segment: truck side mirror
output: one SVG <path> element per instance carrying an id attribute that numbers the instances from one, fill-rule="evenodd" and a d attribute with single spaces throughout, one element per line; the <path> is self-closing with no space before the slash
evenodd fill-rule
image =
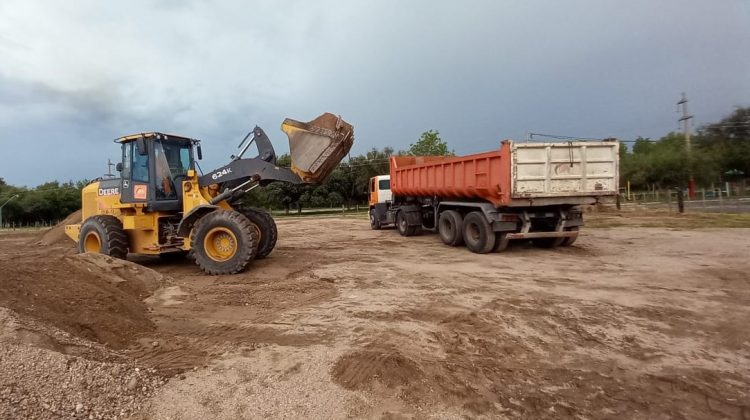
<path id="1" fill-rule="evenodd" d="M 202 150 L 200 145 L 198 145 L 197 148 L 197 154 L 198 160 L 202 160 Z"/>
<path id="2" fill-rule="evenodd" d="M 123 168 L 123 166 L 122 162 L 118 162 L 116 165 L 116 171 L 121 172 L 122 172 Z"/>
<path id="3" fill-rule="evenodd" d="M 147 150 L 145 140 L 143 137 L 139 137 L 136 141 L 137 152 L 141 155 L 147 155 Z"/>

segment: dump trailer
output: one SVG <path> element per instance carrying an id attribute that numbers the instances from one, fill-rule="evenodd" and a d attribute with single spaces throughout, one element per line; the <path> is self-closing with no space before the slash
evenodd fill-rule
<path id="1" fill-rule="evenodd" d="M 276 182 L 299 184 L 321 183 L 327 178 L 353 145 L 353 127 L 335 114 L 325 113 L 307 123 L 286 118 L 280 127 L 289 137 L 291 168 L 277 167 L 276 154 L 266 133 L 258 125 L 246 135 L 239 146 L 239 153 L 230 157 L 229 164 L 202 173 L 197 162 L 202 156 L 200 141 L 189 137 L 158 132 L 139 133 L 114 139 L 121 149 L 122 161 L 117 164 L 118 178 L 96 180 L 82 189 L 82 223 L 67 225 L 64 232 L 78 244 L 80 252 L 100 253 L 123 259 L 130 253 L 173 258 L 192 254 L 197 264 L 208 274 L 233 274 L 244 270 L 255 259 L 265 258 L 274 249 L 277 239 L 276 225 L 270 213 L 239 200 L 249 191 Z M 244 157 L 253 144 L 257 147 L 257 156 Z"/>
<path id="2" fill-rule="evenodd" d="M 373 177 L 369 183 L 370 227 L 375 230 L 394 225 L 402 236 L 412 236 L 423 230 L 437 232 L 444 243 L 453 246 L 465 245 L 471 252 L 480 253 L 505 250 L 511 240 L 529 239 L 539 247 L 567 246 L 574 243 L 583 224 L 582 206 L 612 201 L 618 192 L 618 163 L 619 143 L 615 140 L 597 142 L 589 141 L 575 141 L 555 143 L 516 142 L 508 140 L 502 142 L 499 149 L 466 156 L 391 156 L 390 161 L 390 174 Z"/>

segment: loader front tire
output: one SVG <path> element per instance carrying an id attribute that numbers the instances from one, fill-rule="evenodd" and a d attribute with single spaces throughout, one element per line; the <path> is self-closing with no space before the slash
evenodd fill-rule
<path id="1" fill-rule="evenodd" d="M 194 226 L 191 237 L 191 247 L 197 264 L 206 274 L 214 275 L 235 274 L 244 270 L 255 257 L 257 250 L 258 239 L 254 224 L 244 215 L 235 211 L 216 210 L 200 218 Z"/>
<path id="2" fill-rule="evenodd" d="M 101 253 L 116 258 L 125 259 L 128 252 L 128 238 L 119 219 L 113 216 L 101 215 L 89 217 L 81 227 L 79 235 L 79 251 L 82 253 Z"/>
<path id="3" fill-rule="evenodd" d="M 277 227 L 273 218 L 269 213 L 263 210 L 255 208 L 241 210 L 241 213 L 245 215 L 256 228 L 256 231 L 259 237 L 258 241 L 257 252 L 254 259 L 262 259 L 269 255 L 275 247 L 278 237 Z"/>

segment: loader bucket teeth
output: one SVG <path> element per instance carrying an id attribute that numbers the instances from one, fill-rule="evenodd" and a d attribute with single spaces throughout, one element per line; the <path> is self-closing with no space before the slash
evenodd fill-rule
<path id="1" fill-rule="evenodd" d="M 326 180 L 353 145 L 353 126 L 334 114 L 324 113 L 310 122 L 301 122 L 287 118 L 282 124 L 281 128 L 289 137 L 291 161 L 291 170 L 300 177 L 303 183 L 320 183 Z"/>

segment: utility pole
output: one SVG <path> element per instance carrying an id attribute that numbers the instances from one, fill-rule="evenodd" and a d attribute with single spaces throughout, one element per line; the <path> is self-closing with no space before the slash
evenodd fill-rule
<path id="1" fill-rule="evenodd" d="M 19 196 L 20 195 L 16 194 L 12 196 L 6 201 L 1 205 L 0 206 L 0 230 L 2 227 L 2 208 L 12 200 L 19 197 Z"/>
<path id="2" fill-rule="evenodd" d="M 108 159 L 108 164 L 107 162 L 108 168 L 108 173 L 106 174 L 105 175 L 106 178 L 114 178 L 114 176 L 112 173 L 112 167 L 117 165 L 113 164 L 109 158 Z"/>
<path id="3" fill-rule="evenodd" d="M 678 122 L 683 124 L 683 131 L 686 144 L 687 160 L 689 172 L 688 193 L 690 199 L 695 200 L 695 183 L 693 175 L 691 151 L 690 130 L 690 120 L 694 117 L 688 114 L 687 104 L 688 102 L 685 93 L 682 93 L 682 99 L 677 103 L 678 107 L 682 104 L 682 115 Z"/>

